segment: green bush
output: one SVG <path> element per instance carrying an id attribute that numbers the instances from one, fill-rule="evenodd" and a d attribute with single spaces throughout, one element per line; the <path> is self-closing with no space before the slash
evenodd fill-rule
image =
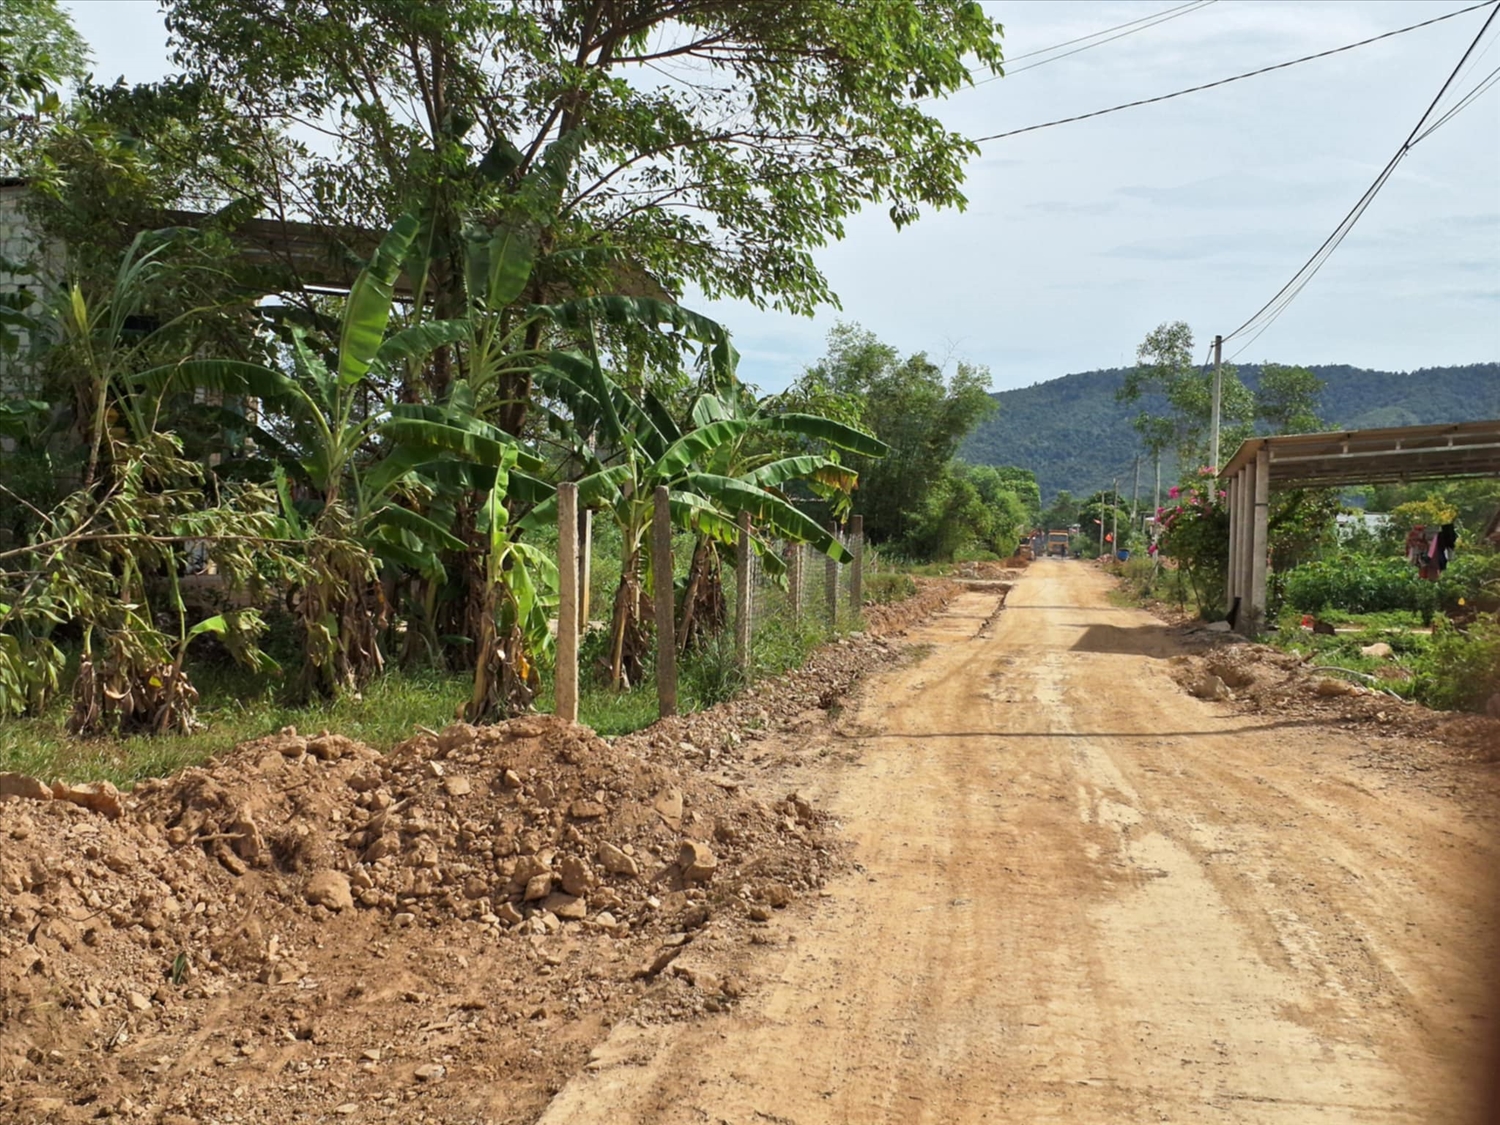
<path id="1" fill-rule="evenodd" d="M 736 661 L 735 636 L 730 628 L 702 639 L 686 656 L 679 666 L 679 678 L 682 692 L 693 708 L 707 708 L 730 699 L 745 686 L 745 679 Z"/>
<path id="2" fill-rule="evenodd" d="M 1492 693 L 1500 689 L 1500 623 L 1480 618 L 1466 633 L 1440 617 L 1434 629 L 1431 643 L 1426 653 L 1416 664 L 1415 693 L 1418 700 L 1430 707 L 1447 710 L 1482 710 Z"/>
<path id="3" fill-rule="evenodd" d="M 1500 599 L 1500 554 L 1486 550 L 1459 553 L 1436 583 L 1423 580 L 1412 565 L 1400 558 L 1373 559 L 1346 553 L 1335 559 L 1307 563 L 1286 572 L 1280 584 L 1287 605 L 1304 614 L 1338 610 L 1353 614 L 1407 611 L 1419 614 L 1428 623 L 1438 609 L 1453 611 L 1462 603 L 1492 610 Z"/>
<path id="4" fill-rule="evenodd" d="M 1403 559 L 1373 559 L 1346 555 L 1336 559 L 1306 563 L 1287 572 L 1283 587 L 1286 604 L 1299 612 L 1312 614 L 1332 608 L 1358 614 L 1403 610 L 1419 613 L 1428 622 L 1439 605 L 1438 584 L 1421 579 L 1414 568 Z"/>
<path id="5" fill-rule="evenodd" d="M 1437 583 L 1439 603 L 1443 609 L 1450 611 L 1458 607 L 1461 599 L 1466 605 L 1477 605 L 1490 611 L 1500 605 L 1500 552 L 1480 550 L 1460 552 L 1453 559 Z"/>

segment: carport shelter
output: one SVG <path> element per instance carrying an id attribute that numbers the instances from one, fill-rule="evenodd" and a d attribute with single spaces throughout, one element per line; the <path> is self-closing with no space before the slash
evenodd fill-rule
<path id="1" fill-rule="evenodd" d="M 1269 494 L 1272 489 L 1334 487 L 1472 476 L 1500 476 L 1500 419 L 1462 423 L 1253 438 L 1243 443 L 1220 474 L 1225 487 L 1230 518 L 1229 564 L 1226 591 L 1232 619 L 1240 631 L 1252 636 L 1263 624 L 1266 611 Z"/>

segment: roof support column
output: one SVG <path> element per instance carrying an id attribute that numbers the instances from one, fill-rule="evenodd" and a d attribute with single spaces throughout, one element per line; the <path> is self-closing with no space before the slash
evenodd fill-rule
<path id="1" fill-rule="evenodd" d="M 1237 517 L 1236 507 L 1237 495 L 1237 476 L 1226 481 L 1225 509 L 1229 518 L 1226 576 L 1225 605 L 1227 611 L 1233 611 L 1234 601 L 1239 592 L 1237 577 L 1237 541 L 1240 531 L 1240 523 Z"/>
<path id="2" fill-rule="evenodd" d="M 1236 623 L 1237 631 L 1248 635 L 1250 630 L 1251 551 L 1253 512 L 1253 478 L 1254 462 L 1239 469 L 1235 477 L 1236 484 L 1234 517 L 1238 527 L 1235 543 L 1234 571 L 1238 595 L 1241 599 L 1241 609 Z"/>
<path id="3" fill-rule="evenodd" d="M 1254 478 L 1254 513 L 1251 531 L 1252 565 L 1250 589 L 1249 636 L 1264 629 L 1267 604 L 1269 487 L 1270 481 L 1269 451 L 1263 444 L 1256 455 Z"/>

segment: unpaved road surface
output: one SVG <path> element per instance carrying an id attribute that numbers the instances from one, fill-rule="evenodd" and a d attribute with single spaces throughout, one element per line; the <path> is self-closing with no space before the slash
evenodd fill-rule
<path id="1" fill-rule="evenodd" d="M 1079 562 L 1040 561 L 1026 572 L 997 617 L 995 594 L 968 592 L 918 638 L 933 646 L 925 658 L 871 680 L 844 726 L 848 764 L 827 766 L 816 778 L 823 797 L 856 840 L 859 872 L 832 884 L 832 896 L 780 923 L 782 943 L 758 956 L 760 984 L 732 1014 L 659 1028 L 622 1024 L 543 1115 L 547 1125 L 605 1122 L 815 1125 L 824 1122 L 1466 1122 L 1478 1119 L 1478 1083 L 1495 1033 L 1487 985 L 1497 953 L 1488 913 L 1497 865 L 1492 776 L 1468 777 L 1458 793 L 1364 766 L 1356 738 L 1308 720 L 1250 717 L 1186 696 L 1167 674 L 1173 639 L 1146 613 L 1110 607 L 1105 576 Z"/>

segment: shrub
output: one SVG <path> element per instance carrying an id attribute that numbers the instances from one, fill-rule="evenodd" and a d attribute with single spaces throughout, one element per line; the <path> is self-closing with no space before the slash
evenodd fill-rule
<path id="1" fill-rule="evenodd" d="M 1162 552 L 1177 561 L 1192 588 L 1197 605 L 1204 616 L 1221 615 L 1228 561 L 1229 513 L 1223 503 L 1224 493 L 1217 489 L 1212 469 L 1202 469 L 1196 485 L 1181 489 L 1175 487 L 1171 489 L 1174 506 L 1157 510 L 1163 531 L 1159 545 Z"/>
<path id="2" fill-rule="evenodd" d="M 1443 619 L 1438 619 L 1427 654 L 1416 663 L 1415 696 L 1428 707 L 1449 710 L 1482 710 L 1492 693 L 1500 689 L 1500 624 L 1493 620 L 1480 619 L 1465 633 Z"/>
<path id="3" fill-rule="evenodd" d="M 1437 583 L 1439 605 L 1450 611 L 1458 607 L 1461 599 L 1466 605 L 1477 605 L 1487 610 L 1494 610 L 1500 602 L 1500 552 L 1488 551 L 1470 551 L 1457 553 Z"/>
<path id="4" fill-rule="evenodd" d="M 1302 613 L 1316 613 L 1331 608 L 1357 614 L 1407 610 L 1421 614 L 1424 621 L 1430 620 L 1438 605 L 1438 585 L 1421 579 L 1414 568 L 1403 559 L 1371 559 L 1346 555 L 1336 559 L 1307 563 L 1287 572 L 1283 588 L 1286 604 Z"/>

